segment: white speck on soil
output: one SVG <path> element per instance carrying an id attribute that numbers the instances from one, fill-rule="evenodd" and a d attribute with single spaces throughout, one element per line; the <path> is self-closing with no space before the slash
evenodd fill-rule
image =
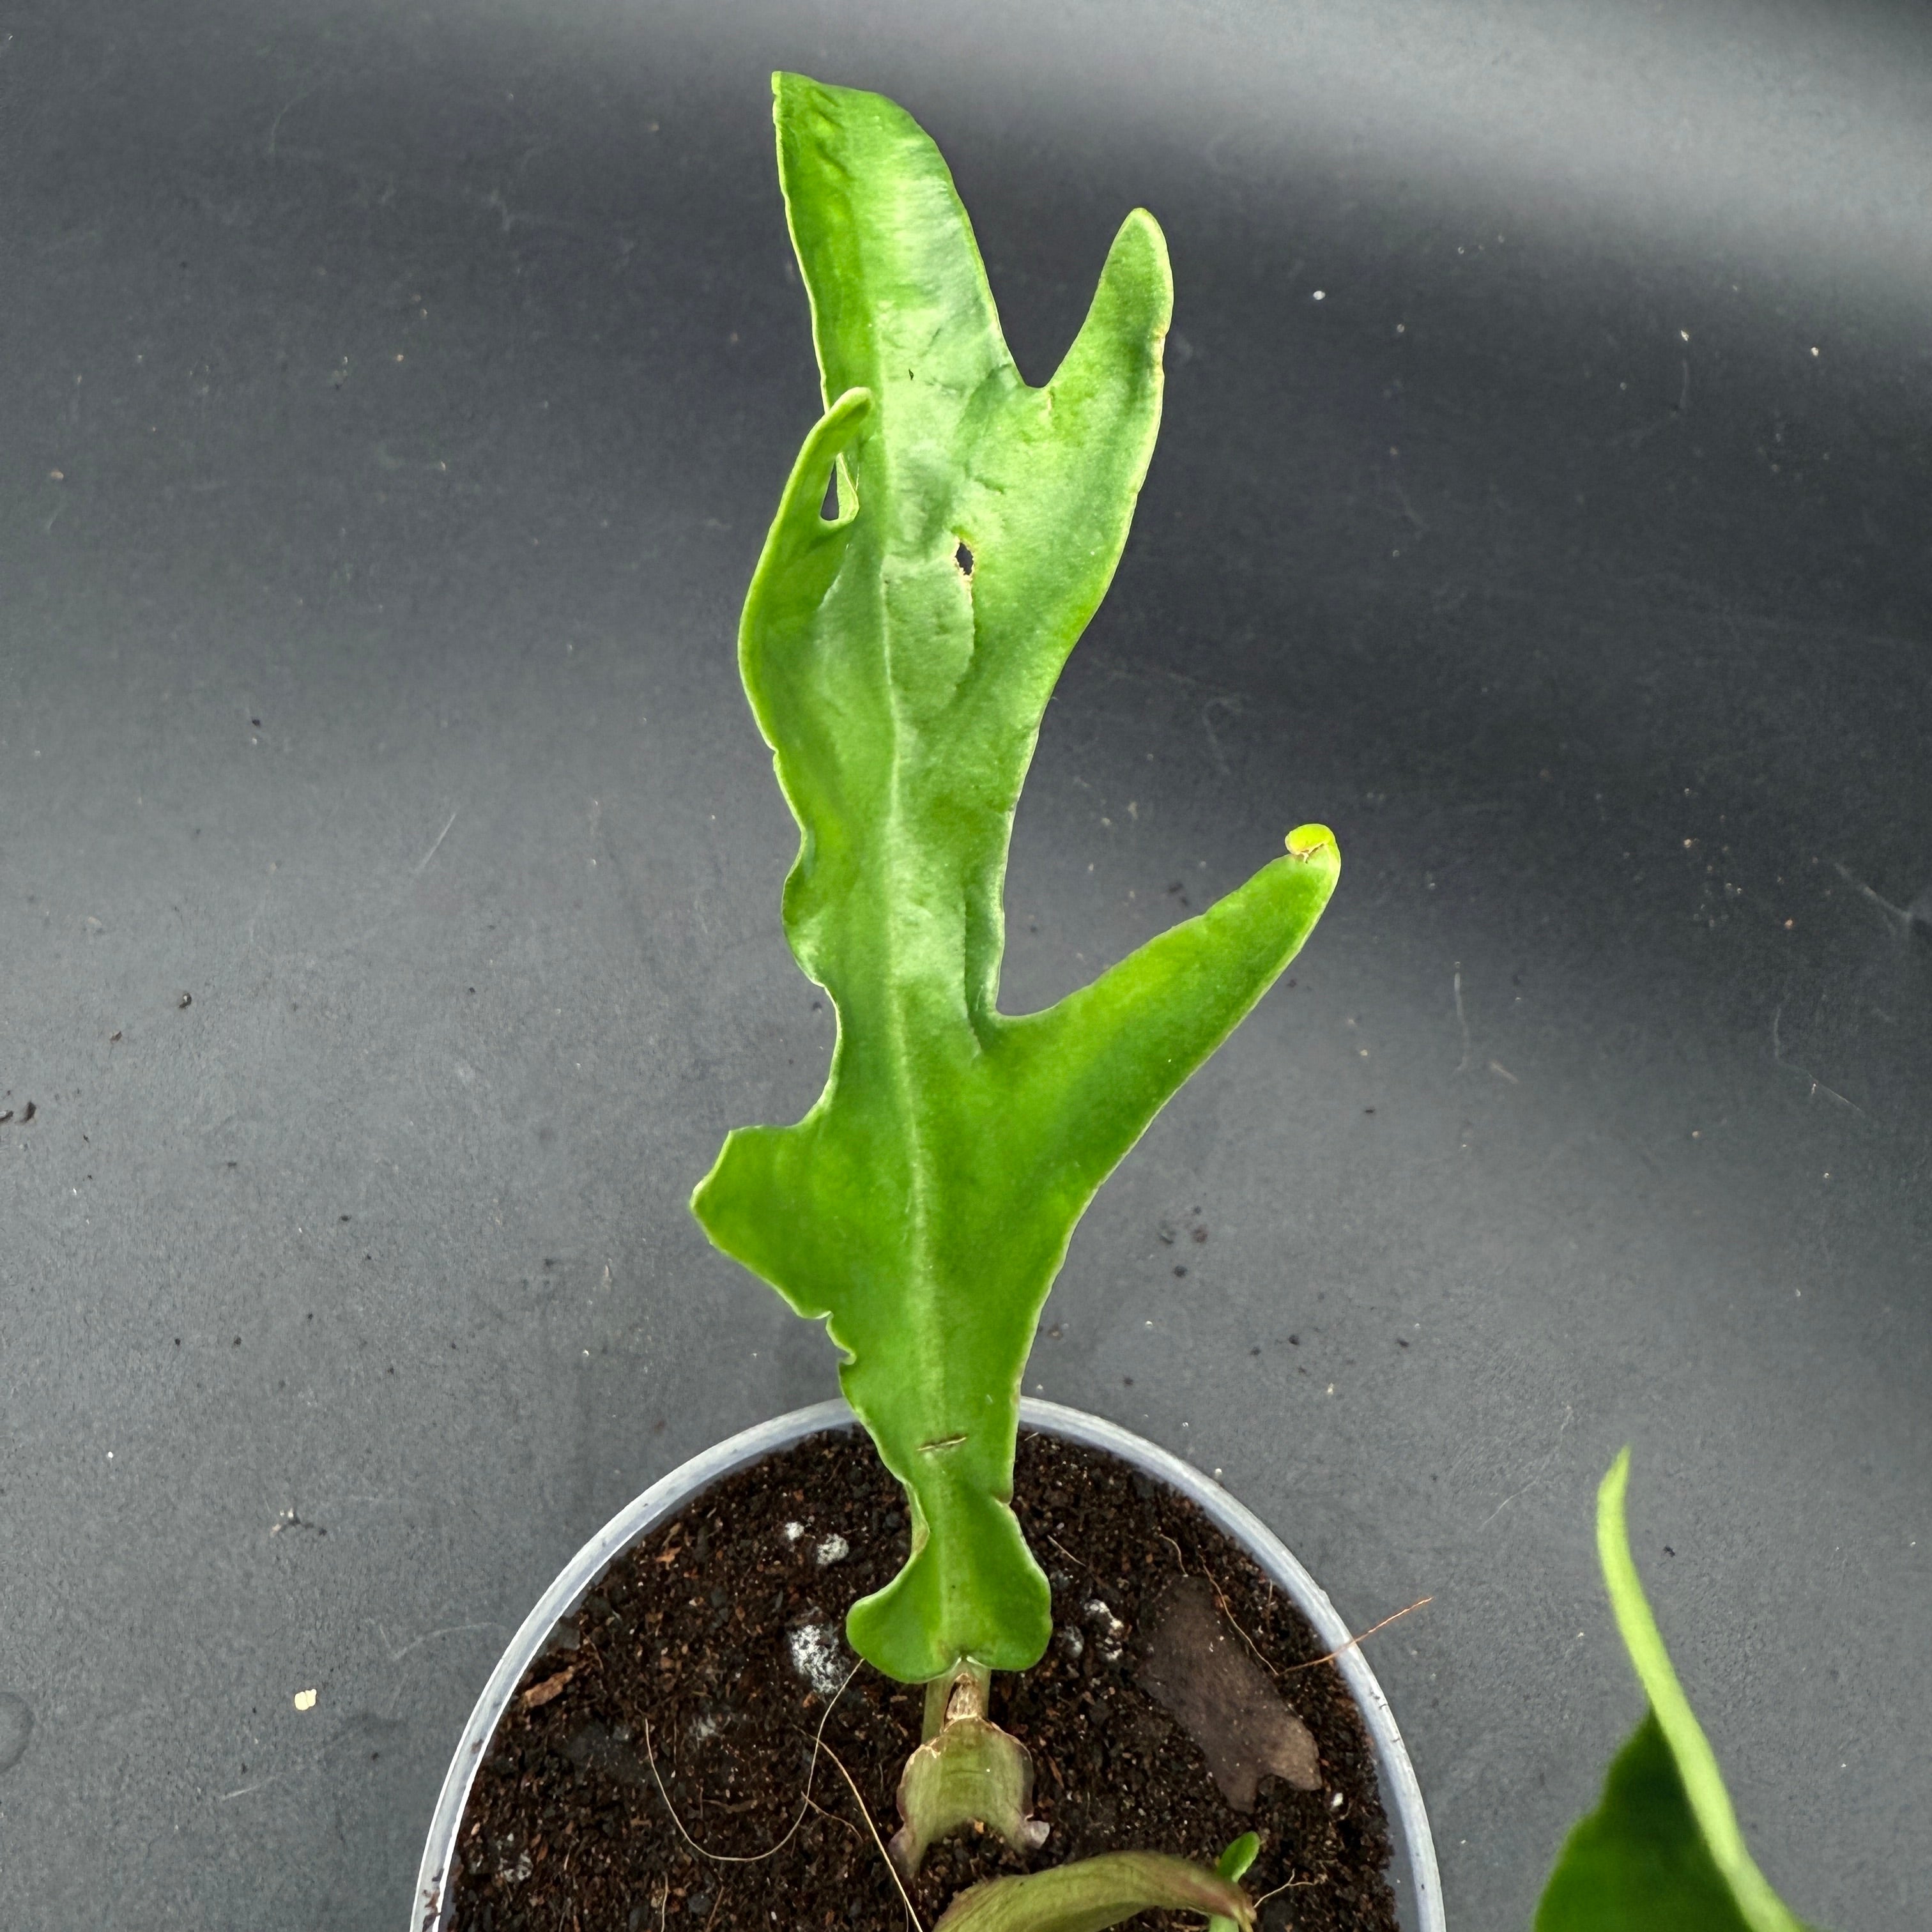
<path id="1" fill-rule="evenodd" d="M 842 1562 L 849 1556 L 850 1546 L 847 1539 L 835 1532 L 818 1544 L 814 1552 L 816 1564 L 821 1568 Z"/>
<path id="2" fill-rule="evenodd" d="M 821 1696 L 830 1698 L 840 1689 L 849 1667 L 840 1631 L 831 1624 L 804 1624 L 789 1632 L 789 1646 L 794 1670 Z"/>
<path id="3" fill-rule="evenodd" d="M 796 1521 L 788 1521 L 783 1526 L 782 1532 L 787 1541 L 796 1544 L 806 1534 L 803 1523 Z"/>

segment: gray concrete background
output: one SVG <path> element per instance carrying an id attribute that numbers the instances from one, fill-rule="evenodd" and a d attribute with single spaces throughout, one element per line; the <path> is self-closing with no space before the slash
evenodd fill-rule
<path id="1" fill-rule="evenodd" d="M 743 6 L 26 0 L 0 18 L 0 1684 L 33 1730 L 0 1786 L 0 1886 L 9 1928 L 398 1928 L 446 1754 L 498 1648 L 562 1561 L 622 1501 L 700 1447 L 834 1387 L 823 1340 L 706 1245 L 682 1204 L 728 1125 L 801 1112 L 820 1081 L 830 1030 L 777 922 L 793 836 L 734 677 L 736 607 L 815 391 L 770 158 L 765 72 L 779 64 L 895 92 L 952 160 L 1023 370 L 1044 380 L 1130 205 L 1161 216 L 1179 284 L 1166 428 L 1126 560 L 1050 712 L 1014 846 L 1008 1006 L 1048 1000 L 1264 860 L 1303 818 L 1337 828 L 1343 884 L 1298 967 L 1129 1160 L 1077 1236 L 1028 1385 L 1132 1425 L 1212 1469 L 1282 1531 L 1358 1626 L 1433 1593 L 1371 1650 L 1418 1763 L 1459 1925 L 1522 1926 L 1554 1849 L 1640 1708 L 1594 1574 L 1590 1499 L 1616 1448 L 1634 1442 L 1636 1550 L 1762 1863 L 1806 1917 L 1874 1930 L 1932 1919 L 1924 1739 L 1932 1725 L 1932 1359 L 1927 1329 L 1932 945 L 1907 915 L 1932 881 L 1927 494 L 1932 473 L 1926 16 L 1845 5 Z"/>

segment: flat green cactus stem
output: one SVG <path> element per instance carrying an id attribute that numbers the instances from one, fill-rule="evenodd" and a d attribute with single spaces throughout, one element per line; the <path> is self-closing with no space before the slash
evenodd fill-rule
<path id="1" fill-rule="evenodd" d="M 739 640 L 743 682 L 802 836 L 782 908 L 794 956 L 836 1006 L 838 1034 L 824 1092 L 798 1125 L 734 1131 L 692 1202 L 712 1240 L 765 1279 L 844 1350 L 843 1388 L 911 1501 L 912 1555 L 896 1579 L 850 1611 L 848 1632 L 857 1652 L 896 1678 L 927 1682 L 965 1662 L 1014 1670 L 1036 1662 L 1050 1635 L 1049 1591 L 1010 1509 L 1021 1375 L 1040 1309 L 1080 1213 L 1162 1105 L 1231 1030 L 1299 948 L 1334 888 L 1340 860 L 1325 829 L 1304 827 L 1246 884 L 1046 1011 L 1015 1018 L 998 1011 L 1004 872 L 1014 812 L 1049 694 L 1115 569 L 1156 433 L 1172 287 L 1163 237 L 1146 212 L 1130 214 L 1112 245 L 1086 322 L 1049 383 L 1029 387 L 1006 350 L 970 227 L 941 157 L 915 122 L 890 100 L 782 74 L 774 81 L 780 181 L 807 290 L 826 409 L 798 457 L 748 592 Z M 820 513 L 836 474 L 837 515 Z"/>

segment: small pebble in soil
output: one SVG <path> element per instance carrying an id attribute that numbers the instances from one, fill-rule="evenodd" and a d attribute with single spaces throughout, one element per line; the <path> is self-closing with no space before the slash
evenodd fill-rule
<path id="1" fill-rule="evenodd" d="M 843 1562 L 850 1553 L 850 1544 L 844 1536 L 834 1533 L 818 1544 L 814 1552 L 816 1564 L 821 1568 Z"/>
<path id="2" fill-rule="evenodd" d="M 1117 1642 L 1126 1634 L 1128 1625 L 1114 1615 L 1109 1606 L 1102 1600 L 1097 1597 L 1089 1600 L 1083 1607 L 1089 1620 L 1101 1626 L 1109 1640 Z"/>

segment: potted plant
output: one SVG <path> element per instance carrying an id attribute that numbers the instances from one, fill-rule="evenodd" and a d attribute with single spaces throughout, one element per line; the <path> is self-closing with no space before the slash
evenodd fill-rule
<path id="1" fill-rule="evenodd" d="M 1399 1735 L 1358 1648 L 1318 1590 L 1267 1529 L 1198 1472 L 1100 1420 L 1020 1400 L 1020 1378 L 1044 1300 L 1081 1212 L 1160 1108 L 1262 996 L 1313 929 L 1340 872 L 1333 836 L 1305 825 L 1248 882 L 1042 1013 L 1000 1012 L 1003 878 L 1016 806 L 1048 698 L 1119 560 L 1156 432 L 1172 285 L 1160 230 L 1137 210 L 1117 235 L 1084 325 L 1050 382 L 1030 388 L 1007 353 L 969 223 L 937 148 L 904 111 L 882 98 L 782 74 L 774 80 L 780 184 L 810 304 L 825 407 L 795 462 L 747 596 L 739 643 L 745 686 L 802 836 L 783 902 L 794 956 L 834 1003 L 838 1030 L 824 1093 L 801 1122 L 734 1132 L 692 1199 L 705 1230 L 840 1347 L 845 1400 L 753 1430 L 674 1473 L 593 1538 L 531 1613 L 481 1697 L 444 1785 L 412 1910 L 418 1930 L 934 1924 L 952 1932 L 1094 1932 L 1145 1911 L 1221 1928 L 1442 1926 L 1426 1820 Z M 1630 1800 L 1653 1823 L 1676 1796 L 1749 1932 L 1791 1932 L 1756 1909 L 1690 1744 L 1695 1722 L 1634 1642 L 1655 1712 L 1614 1767 L 1604 1808 L 1572 1838 L 1538 1924 L 1546 1932 L 1720 1921 L 1589 1916 L 1632 1844 Z M 1626 1552 L 1612 1591 L 1628 1634 L 1641 1601 Z"/>

